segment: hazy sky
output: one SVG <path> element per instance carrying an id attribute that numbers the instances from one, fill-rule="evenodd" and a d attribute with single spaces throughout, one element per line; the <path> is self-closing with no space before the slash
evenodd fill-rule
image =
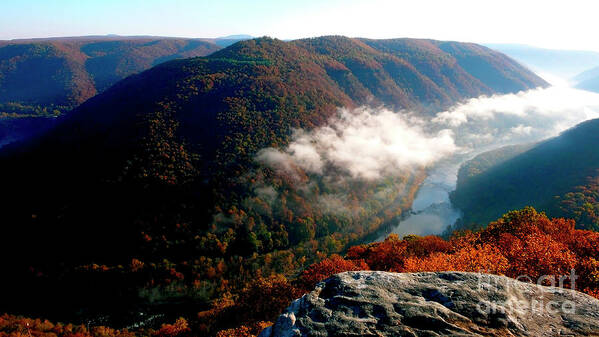
<path id="1" fill-rule="evenodd" d="M 544 1 L 530 0 L 503 0 L 499 1 L 477 0 L 371 0 L 367 1 L 347 0 L 217 0 L 213 1 L 197 0 L 0 0 L 0 39 L 42 37 L 116 34 L 123 35 L 150 35 L 192 37 L 215 37 L 234 34 L 266 35 L 283 39 L 289 39 L 334 34 L 356 37 L 386 38 L 397 37 L 414 37 L 490 43 L 522 43 L 551 48 L 599 50 L 598 27 L 599 0 Z"/>

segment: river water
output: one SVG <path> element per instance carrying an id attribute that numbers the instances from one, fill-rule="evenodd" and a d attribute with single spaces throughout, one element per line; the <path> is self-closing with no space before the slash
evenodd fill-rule
<path id="1" fill-rule="evenodd" d="M 423 236 L 428 235 L 438 235 L 443 233 L 448 227 L 452 225 L 461 217 L 461 211 L 453 207 L 450 200 L 450 193 L 456 189 L 458 172 L 462 164 L 479 154 L 490 149 L 488 148 L 479 150 L 455 155 L 438 163 L 430 169 L 427 177 L 419 188 L 408 215 L 404 215 L 402 219 L 398 220 L 398 224 L 390 232 L 379 237 L 376 241 L 384 240 L 389 234 L 393 233 L 398 234 L 400 238 L 411 234 Z"/>
<path id="2" fill-rule="evenodd" d="M 459 158 L 453 158 L 439 163 L 429 171 L 429 174 L 419 189 L 413 202 L 411 210 L 408 216 L 399 221 L 398 225 L 390 232 L 397 234 L 401 237 L 411 234 L 420 235 L 427 235 L 440 234 L 449 226 L 454 224 L 461 214 L 459 210 L 455 209 L 451 204 L 449 195 L 456 187 L 458 171 L 463 161 Z M 384 240 L 388 233 L 378 239 L 377 241 Z"/>

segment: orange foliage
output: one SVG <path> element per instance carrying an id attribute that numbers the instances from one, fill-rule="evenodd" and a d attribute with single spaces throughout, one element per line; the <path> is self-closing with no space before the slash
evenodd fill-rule
<path id="1" fill-rule="evenodd" d="M 149 335 L 146 333 L 138 333 L 130 332 L 126 329 L 118 330 L 102 326 L 93 327 L 90 332 L 84 325 L 74 325 L 70 324 L 64 325 L 60 323 L 55 324 L 46 320 L 34 319 L 26 318 L 4 314 L 0 316 L 0 337 L 29 337 L 33 336 L 38 337 L 126 337 L 135 337 L 141 335 Z"/>
<path id="2" fill-rule="evenodd" d="M 523 237 L 516 237 L 509 234 L 503 235 L 499 243 L 504 255 L 509 259 L 510 265 L 506 274 L 511 277 L 517 277 L 521 275 L 526 275 L 536 280 L 543 275 L 564 275 L 568 274 L 570 270 L 576 266 L 577 260 L 576 255 L 568 250 L 567 246 L 560 242 L 553 240 L 551 236 L 538 233 L 534 233 Z"/>
<path id="3" fill-rule="evenodd" d="M 407 241 L 407 251 L 409 255 L 420 256 L 426 256 L 436 252 L 442 253 L 446 253 L 452 251 L 452 247 L 451 243 L 437 236 L 432 235 L 423 237 L 414 236 L 410 236 L 404 237 L 404 240 Z"/>
<path id="4" fill-rule="evenodd" d="M 265 320 L 273 320 L 295 299 L 304 293 L 293 285 L 282 275 L 277 274 L 267 277 L 258 277 L 242 290 L 235 301 L 230 298 L 215 301 L 211 309 L 198 313 L 197 331 L 204 335 L 211 335 L 220 330 L 221 336 L 250 336 L 258 333 L 263 327 Z M 232 326 L 238 327 L 233 329 L 225 329 Z"/>
<path id="5" fill-rule="evenodd" d="M 592 296 L 598 297 L 599 293 L 599 261 L 593 258 L 584 258 L 579 264 L 576 269 L 576 272 L 579 277 L 576 284 L 577 289 L 585 289 L 584 291 Z"/>
<path id="6" fill-rule="evenodd" d="M 303 272 L 300 278 L 300 281 L 307 290 L 311 290 L 315 284 L 335 274 L 348 271 L 368 270 L 369 266 L 362 260 L 347 260 L 336 254 L 332 255 L 332 256 L 310 266 Z"/>
<path id="7" fill-rule="evenodd" d="M 571 234 L 566 243 L 573 252 L 579 256 L 591 257 L 592 258 L 599 259 L 599 233 L 586 230 L 574 230 Z"/>
<path id="8" fill-rule="evenodd" d="M 469 245 L 452 254 L 439 252 L 430 255 L 424 258 L 414 256 L 405 259 L 403 272 L 418 272 L 451 271 L 484 272 L 488 273 L 501 274 L 505 273 L 508 267 L 508 260 L 499 252 L 497 248 L 487 245 L 477 246 L 471 246 Z"/>
<path id="9" fill-rule="evenodd" d="M 366 246 L 358 246 L 350 248 L 347 254 L 347 257 L 352 260 L 361 259 L 365 260 L 366 264 L 373 270 L 377 270 L 398 271 L 402 269 L 403 258 L 406 254 L 407 248 L 407 242 L 402 240 L 397 235 L 392 234 L 382 242 L 368 245 Z"/>
<path id="10" fill-rule="evenodd" d="M 584 292 L 591 296 L 596 298 L 599 299 L 599 289 L 585 289 Z"/>
<path id="11" fill-rule="evenodd" d="M 186 320 L 184 318 L 180 318 L 173 324 L 165 324 L 152 336 L 159 337 L 167 337 L 182 336 L 187 334 L 191 331 Z"/>
<path id="12" fill-rule="evenodd" d="M 404 262 L 407 258 L 414 257 L 424 257 L 434 253 L 449 253 L 452 249 L 452 244 L 439 237 L 433 236 L 420 237 L 412 235 L 406 237 L 402 240 L 395 234 L 391 234 L 382 242 L 372 244 L 365 246 L 357 246 L 350 248 L 347 254 L 348 258 L 354 260 L 363 259 L 372 270 L 382 270 L 398 272 L 404 271 Z"/>
<path id="13" fill-rule="evenodd" d="M 221 319 L 227 315 L 229 310 L 234 307 L 235 303 L 229 296 L 223 296 L 222 298 L 215 300 L 209 310 L 202 311 L 198 313 L 198 331 L 202 333 L 207 334 Z"/>
<path id="14" fill-rule="evenodd" d="M 552 219 L 530 207 L 521 210 L 509 212 L 500 219 L 479 232 L 468 232 L 447 241 L 437 237 L 425 237 L 407 236 L 401 241 L 396 235 L 392 235 L 382 242 L 350 248 L 346 258 L 353 261 L 364 260 L 371 269 L 398 272 L 453 271 L 486 272 L 536 282 L 543 276 L 550 278 L 543 283 L 550 284 L 552 276 L 557 281 L 561 276 L 569 275 L 574 268 L 578 278 L 575 283 L 576 288 L 594 296 L 599 295 L 599 233 L 582 230 L 576 230 L 574 221 L 559 218 Z M 570 286 L 570 280 L 566 279 L 565 287 Z"/>
<path id="15" fill-rule="evenodd" d="M 498 248 L 509 261 L 509 266 L 505 275 L 516 278 L 525 275 L 535 280 L 544 275 L 554 275 L 559 276 L 569 274 L 570 270 L 575 267 L 580 260 L 570 248 L 568 243 L 572 243 L 572 235 L 577 232 L 574 228 L 574 221 L 559 219 L 550 220 L 542 213 L 538 213 L 534 208 L 529 207 L 519 211 L 510 212 L 497 221 L 490 224 L 488 228 L 479 233 L 479 241 L 491 244 Z"/>
<path id="16" fill-rule="evenodd" d="M 219 337 L 254 337 L 258 335 L 261 331 L 267 327 L 271 326 L 273 324 L 270 322 L 261 321 L 255 323 L 248 326 L 247 325 L 243 325 L 237 328 L 233 329 L 229 329 L 223 330 L 218 332 L 216 336 Z"/>
<path id="17" fill-rule="evenodd" d="M 240 295 L 237 304 L 239 312 L 246 316 L 249 321 L 257 321 L 266 318 L 274 320 L 295 298 L 301 296 L 302 292 L 291 284 L 283 275 L 276 275 L 265 278 L 260 277 L 245 288 Z"/>

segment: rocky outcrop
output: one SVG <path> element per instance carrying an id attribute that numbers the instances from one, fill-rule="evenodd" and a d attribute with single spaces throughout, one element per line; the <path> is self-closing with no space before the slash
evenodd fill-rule
<path id="1" fill-rule="evenodd" d="M 506 277 L 473 273 L 454 272 L 401 274 L 397 273 L 361 271 L 338 274 L 318 284 L 315 290 L 292 303 L 290 307 L 277 320 L 275 325 L 263 331 L 259 337 L 316 336 L 599 336 L 599 300 L 573 290 L 539 286 L 514 280 Z"/>

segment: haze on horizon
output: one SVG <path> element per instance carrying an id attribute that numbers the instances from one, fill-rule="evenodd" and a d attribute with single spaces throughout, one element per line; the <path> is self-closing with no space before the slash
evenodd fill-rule
<path id="1" fill-rule="evenodd" d="M 0 40 L 48 37 L 116 34 L 121 35 L 143 35 L 205 38 L 241 34 L 291 39 L 328 35 L 344 35 L 353 37 L 380 38 L 410 37 L 483 43 L 516 43 L 556 49 L 599 50 L 599 42 L 594 35 L 596 31 L 596 14 L 599 10 L 599 4 L 591 0 L 573 0 L 569 2 L 533 0 L 526 1 L 510 0 L 500 1 L 460 0 L 453 1 L 427 0 L 412 2 L 385 0 L 332 0 L 324 2 L 317 0 L 290 1 L 260 0 L 250 2 L 239 0 L 220 1 L 192 0 L 93 0 L 89 1 L 71 0 L 9 0 L 0 2 Z"/>

